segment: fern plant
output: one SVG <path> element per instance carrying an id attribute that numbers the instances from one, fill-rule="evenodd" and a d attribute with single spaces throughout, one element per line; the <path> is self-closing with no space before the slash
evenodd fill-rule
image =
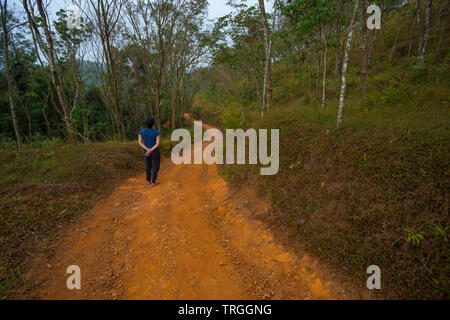
<path id="1" fill-rule="evenodd" d="M 407 241 L 408 243 L 411 242 L 416 245 L 419 245 L 421 240 L 425 239 L 424 238 L 424 234 L 422 232 L 418 232 L 416 231 L 412 228 L 404 228 L 404 230 L 406 233 L 407 237 Z"/>
<path id="2" fill-rule="evenodd" d="M 443 228 L 435 224 L 431 224 L 431 226 L 433 230 L 432 232 L 434 236 L 438 237 L 442 237 L 444 240 L 444 242 L 448 242 L 447 233 L 448 229 L 449 231 L 450 226 L 445 226 L 447 227 Z"/>

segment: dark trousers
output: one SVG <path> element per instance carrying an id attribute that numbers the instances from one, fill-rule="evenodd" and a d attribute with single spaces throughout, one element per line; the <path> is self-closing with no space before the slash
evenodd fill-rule
<path id="1" fill-rule="evenodd" d="M 161 154 L 160 153 L 159 149 L 153 152 L 149 157 L 145 157 L 146 169 L 146 178 L 148 182 L 150 182 L 155 183 L 157 179 L 160 167 Z M 153 177 L 152 174 L 152 170 L 153 172 Z"/>

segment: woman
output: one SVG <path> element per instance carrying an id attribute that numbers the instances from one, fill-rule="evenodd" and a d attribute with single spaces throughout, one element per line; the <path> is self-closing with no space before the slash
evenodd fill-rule
<path id="1" fill-rule="evenodd" d="M 146 166 L 146 175 L 147 185 L 153 184 L 151 185 L 154 186 L 158 185 L 157 178 L 160 167 L 161 154 L 159 149 L 160 145 L 160 134 L 158 130 L 153 128 L 154 124 L 154 118 L 147 118 L 146 123 L 147 128 L 140 131 L 138 139 L 139 141 L 139 145 L 144 149 Z"/>

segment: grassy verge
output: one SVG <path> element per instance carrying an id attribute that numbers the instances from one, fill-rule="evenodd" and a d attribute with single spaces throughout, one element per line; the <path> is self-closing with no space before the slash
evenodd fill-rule
<path id="1" fill-rule="evenodd" d="M 278 222 L 290 226 L 294 242 L 300 241 L 306 249 L 341 272 L 351 275 L 363 287 L 367 278 L 366 268 L 373 264 L 381 266 L 383 283 L 382 296 L 389 298 L 448 298 L 450 266 L 448 240 L 449 221 L 448 208 L 448 191 L 450 187 L 448 169 L 449 140 L 448 115 L 447 109 L 431 108 L 424 113 L 417 110 L 399 115 L 395 126 L 378 116 L 371 126 L 369 120 L 349 115 L 347 126 L 335 132 L 333 112 L 321 114 L 299 107 L 293 107 L 276 113 L 272 112 L 263 120 L 253 120 L 252 128 L 280 128 L 280 173 L 273 177 L 260 177 L 258 168 L 253 166 L 226 166 L 221 169 L 227 180 L 238 186 L 244 181 L 256 185 L 260 193 L 268 198 L 277 212 Z"/>
<path id="2" fill-rule="evenodd" d="M 292 82 L 292 87 L 280 80 L 274 88 L 277 105 L 261 119 L 257 110 L 247 109 L 243 120 L 238 108 L 228 105 L 220 106 L 203 103 L 201 112 L 208 114 L 217 126 L 224 128 L 249 128 L 280 129 L 280 170 L 277 176 L 265 177 L 259 175 L 259 166 L 223 166 L 221 171 L 225 178 L 238 188 L 244 183 L 255 185 L 260 193 L 271 201 L 276 214 L 266 219 L 270 224 L 288 226 L 292 241 L 318 257 L 339 272 L 349 275 L 364 291 L 367 278 L 366 270 L 369 265 L 380 265 L 382 273 L 382 290 L 376 294 L 384 298 L 446 299 L 450 296 L 450 268 L 448 239 L 450 229 L 448 189 L 450 191 L 449 166 L 449 112 L 448 104 L 449 84 L 445 65 L 429 66 L 425 69 L 415 69 L 405 60 L 392 67 L 372 71 L 368 86 L 367 99 L 361 99 L 354 89 L 348 93 L 344 114 L 344 126 L 339 130 L 335 130 L 338 101 L 337 97 L 329 97 L 325 110 L 320 113 L 320 100 L 304 90 L 295 93 L 298 82 Z M 349 88 L 357 89 L 359 78 L 355 67 L 349 74 Z"/>
<path id="3" fill-rule="evenodd" d="M 115 184 L 125 177 L 138 172 L 143 167 L 142 154 L 136 143 L 100 143 L 80 145 L 71 145 L 60 143 L 44 143 L 37 146 L 26 146 L 19 155 L 14 148 L 2 147 L 0 155 L 0 298 L 5 299 L 14 294 L 14 290 L 23 283 L 23 276 L 31 259 L 37 253 L 51 255 L 56 241 L 64 232 L 70 224 L 87 212 L 90 207 L 99 197 L 112 191 Z"/>

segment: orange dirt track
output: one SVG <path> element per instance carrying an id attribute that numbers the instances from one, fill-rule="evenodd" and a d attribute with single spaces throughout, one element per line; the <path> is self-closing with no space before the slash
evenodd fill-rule
<path id="1" fill-rule="evenodd" d="M 161 185 L 154 187 L 146 186 L 144 174 L 126 180 L 108 197 L 98 202 L 91 212 L 62 241 L 51 258 L 38 257 L 26 278 L 37 284 L 27 298 L 48 299 L 274 299 L 344 299 L 355 298 L 353 291 L 307 255 L 299 255 L 281 245 L 267 227 L 254 216 L 270 211 L 270 206 L 256 195 L 251 188 L 236 194 L 230 190 L 214 165 L 173 165 L 169 158 L 163 160 L 160 175 Z M 66 286 L 67 275 L 66 270 L 71 264 L 81 267 L 81 290 L 68 290 Z"/>

